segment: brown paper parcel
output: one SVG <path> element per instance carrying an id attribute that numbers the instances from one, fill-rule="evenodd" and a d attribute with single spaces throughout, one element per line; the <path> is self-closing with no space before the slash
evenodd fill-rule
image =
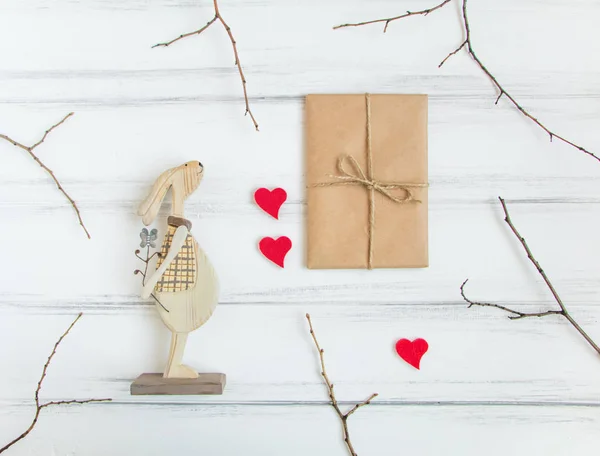
<path id="1" fill-rule="evenodd" d="M 310 95 L 306 96 L 307 222 L 307 267 L 313 269 L 378 268 L 415 268 L 428 267 L 427 117 L 427 95 L 356 95 Z"/>

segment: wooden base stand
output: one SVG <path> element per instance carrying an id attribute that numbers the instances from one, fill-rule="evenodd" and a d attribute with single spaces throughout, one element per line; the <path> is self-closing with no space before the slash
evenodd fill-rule
<path id="1" fill-rule="evenodd" d="M 221 373 L 200 373 L 197 379 L 188 379 L 164 378 L 162 374 L 156 373 L 144 373 L 137 378 L 131 385 L 131 395 L 220 395 L 223 393 L 226 381 L 226 375 Z"/>

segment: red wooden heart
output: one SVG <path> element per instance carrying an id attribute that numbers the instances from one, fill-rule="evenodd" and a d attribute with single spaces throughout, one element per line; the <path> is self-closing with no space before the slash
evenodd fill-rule
<path id="1" fill-rule="evenodd" d="M 271 191 L 265 188 L 260 188 L 254 193 L 254 198 L 259 207 L 276 219 L 278 219 L 280 207 L 287 200 L 287 192 L 281 188 L 276 188 Z"/>
<path id="2" fill-rule="evenodd" d="M 263 238 L 259 243 L 259 248 L 265 257 L 282 268 L 284 267 L 284 260 L 286 255 L 292 247 L 292 242 L 288 237 L 283 236 L 276 239 L 276 240 L 270 237 Z"/>
<path id="3" fill-rule="evenodd" d="M 405 339 L 401 339 L 396 342 L 396 351 L 400 357 L 415 368 L 420 369 L 420 362 L 422 357 L 427 351 L 429 347 L 427 342 L 424 339 L 418 338 L 412 341 Z"/>

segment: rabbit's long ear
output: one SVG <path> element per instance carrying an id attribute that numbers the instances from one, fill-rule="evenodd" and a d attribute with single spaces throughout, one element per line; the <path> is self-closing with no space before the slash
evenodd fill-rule
<path id="1" fill-rule="evenodd" d="M 157 215 L 167 192 L 173 183 L 173 179 L 179 168 L 172 168 L 162 173 L 155 182 L 148 196 L 140 205 L 138 211 L 138 215 L 142 217 L 143 224 L 147 226 L 153 222 Z"/>

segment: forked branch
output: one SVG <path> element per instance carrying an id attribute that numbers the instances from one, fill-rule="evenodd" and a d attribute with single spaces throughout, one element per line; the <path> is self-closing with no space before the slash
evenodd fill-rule
<path id="1" fill-rule="evenodd" d="M 158 47 L 167 47 L 185 38 L 201 34 L 217 21 L 221 23 L 225 30 L 231 42 L 235 61 L 242 84 L 243 92 L 245 103 L 245 115 L 249 115 L 250 118 L 256 130 L 258 131 L 259 127 L 250 107 L 247 91 L 247 82 L 241 64 L 237 47 L 237 43 L 230 28 L 221 14 L 219 9 L 218 0 L 213 0 L 214 14 L 213 18 L 210 20 L 202 27 L 197 30 L 180 35 L 172 40 L 154 45 L 153 48 Z"/>
<path id="2" fill-rule="evenodd" d="M 330 380 L 326 371 L 324 359 L 324 351 L 320 346 L 316 337 L 309 314 L 307 312 L 306 317 L 308 322 L 312 338 L 318 352 L 320 361 L 321 373 L 328 391 L 330 402 L 341 422 L 343 430 L 343 437 L 349 453 L 352 456 L 357 456 L 350 439 L 348 424 L 347 422 L 349 417 L 361 407 L 369 404 L 379 394 L 375 393 L 371 394 L 366 400 L 356 404 L 344 414 L 340 408 L 334 392 L 334 385 Z"/>
<path id="3" fill-rule="evenodd" d="M 80 313 L 58 340 L 55 344 L 42 370 L 41 376 L 38 382 L 34 397 L 35 401 L 36 409 L 32 422 L 29 426 L 23 433 L 0 449 L 0 453 L 2 453 L 14 445 L 28 436 L 32 432 L 38 421 L 42 410 L 52 406 L 62 405 L 83 404 L 98 402 L 105 402 L 113 400 L 111 399 L 97 399 L 75 400 L 54 401 L 44 402 L 40 402 L 40 392 L 50 364 L 59 346 L 63 340 L 83 315 Z"/>
<path id="4" fill-rule="evenodd" d="M 509 313 L 509 318 L 513 320 L 531 317 L 543 317 L 551 315 L 559 315 L 568 320 L 571 324 L 597 353 L 600 354 L 600 348 L 593 340 L 571 316 L 559 295 L 540 264 L 535 258 L 528 245 L 511 220 L 504 198 L 499 197 L 505 216 L 504 220 L 508 225 L 523 247 L 529 259 L 534 265 L 539 274 L 540 274 L 558 305 L 561 310 L 550 310 L 543 312 L 522 312 L 497 304 L 482 302 L 476 302 L 466 297 L 464 288 L 469 279 L 464 281 L 460 288 L 461 295 L 465 301 L 469 304 L 468 309 L 473 306 L 494 307 Z"/>
<path id="5" fill-rule="evenodd" d="M 0 134 L 0 138 L 5 140 L 27 152 L 33 160 L 37 162 L 40 166 L 53 180 L 57 186 L 60 192 L 62 192 L 75 211 L 80 224 L 89 240 L 91 237 L 82 219 L 80 211 L 77 205 L 71 196 L 66 191 L 51 169 L 45 165 L 45 163 L 41 161 L 36 153 L 33 151 L 44 142 L 50 133 L 61 125 L 70 117 L 75 114 L 72 112 L 68 114 L 60 121 L 45 131 L 45 132 L 41 139 L 32 146 L 27 146 L 3 134 Z"/>
<path id="6" fill-rule="evenodd" d="M 448 54 L 441 62 L 438 66 L 441 67 L 445 62 L 464 48 L 470 56 L 492 83 L 498 92 L 495 104 L 497 104 L 503 96 L 507 98 L 514 107 L 524 116 L 529 119 L 540 128 L 548 135 L 551 142 L 556 139 L 599 161 L 600 157 L 589 150 L 579 145 L 550 129 L 544 124 L 531 114 L 501 85 L 497 79 L 484 64 L 479 58 L 475 52 L 473 47 L 471 31 L 467 11 L 467 0 L 462 0 L 462 18 L 465 35 L 463 42 L 453 51 Z M 384 23 L 384 33 L 391 22 L 413 16 L 421 15 L 425 16 L 432 12 L 441 8 L 448 4 L 451 0 L 446 0 L 441 3 L 431 8 L 420 11 L 412 12 L 409 11 L 405 14 L 388 18 L 371 20 L 362 22 L 338 25 L 333 28 L 335 29 L 373 24 Z"/>

